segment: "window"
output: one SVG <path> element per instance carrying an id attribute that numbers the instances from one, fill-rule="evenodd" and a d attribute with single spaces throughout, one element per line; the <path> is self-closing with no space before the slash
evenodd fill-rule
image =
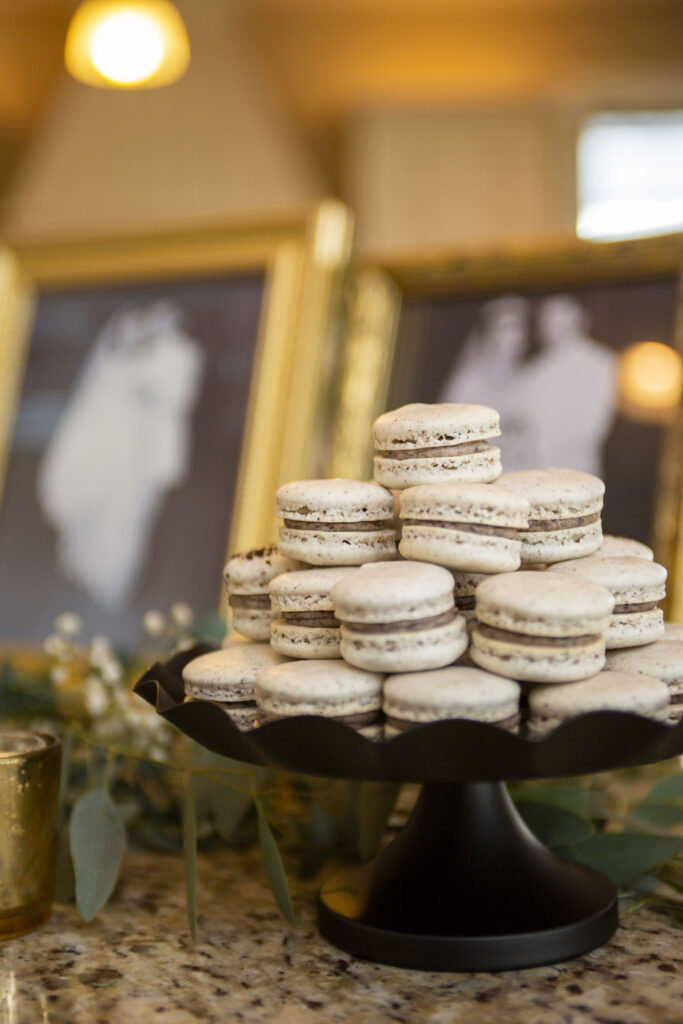
<path id="1" fill-rule="evenodd" d="M 594 116 L 585 121 L 579 136 L 577 155 L 578 210 L 576 231 L 581 238 L 601 240 L 641 237 L 683 230 L 683 111 L 664 112 L 607 113 Z"/>

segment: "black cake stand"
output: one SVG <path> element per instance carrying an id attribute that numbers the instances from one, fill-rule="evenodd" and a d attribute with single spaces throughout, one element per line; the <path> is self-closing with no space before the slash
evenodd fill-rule
<path id="1" fill-rule="evenodd" d="M 347 726 L 315 715 L 277 721 L 249 731 L 239 731 L 222 704 L 204 700 L 185 700 L 181 669 L 192 658 L 212 649 L 202 645 L 149 669 L 134 688 L 161 715 L 210 751 L 252 764 L 326 777 L 422 783 L 421 795 L 400 835 L 370 863 L 343 871 L 325 882 L 318 896 L 318 925 L 323 936 L 336 946 L 358 957 L 417 969 L 466 971 L 512 969 L 561 961 L 588 952 L 608 940 L 618 925 L 617 893 L 613 884 L 594 870 L 559 859 L 536 840 L 517 813 L 502 780 L 561 777 L 656 762 L 683 753 L 683 723 L 672 726 L 624 712 L 594 712 L 569 721 L 542 739 L 528 739 L 494 726 L 465 720 L 449 720 L 422 726 L 385 741 L 369 741 Z"/>

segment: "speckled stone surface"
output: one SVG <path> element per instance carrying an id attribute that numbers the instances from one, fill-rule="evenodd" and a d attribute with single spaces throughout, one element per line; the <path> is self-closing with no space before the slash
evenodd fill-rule
<path id="1" fill-rule="evenodd" d="M 236 1021 L 276 1024 L 366 1024 L 380 1021 L 479 1024 L 675 1024 L 683 1022 L 683 918 L 643 908 L 631 911 L 608 945 L 566 964 L 495 974 L 449 974 L 412 972 L 353 960 L 320 940 L 315 927 L 314 883 L 292 884 L 298 923 L 292 928 L 282 921 L 273 903 L 257 853 L 218 852 L 199 858 L 199 937 L 194 943 L 187 932 L 182 860 L 135 851 L 128 856 L 115 897 L 93 924 L 80 923 L 72 907 L 57 906 L 51 922 L 39 932 L 0 944 L 0 1024 L 182 1024 Z"/>

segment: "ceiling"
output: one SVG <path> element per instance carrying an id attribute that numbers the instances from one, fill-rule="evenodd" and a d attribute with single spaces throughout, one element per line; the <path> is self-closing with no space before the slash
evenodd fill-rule
<path id="1" fill-rule="evenodd" d="M 683 105 L 683 0 L 225 0 L 244 19 L 255 58 L 293 118 L 318 142 L 326 139 L 333 128 L 358 111 L 389 106 L 514 103 L 530 101 L 612 105 Z M 63 41 L 74 0 L 0 0 L 0 188 L 48 100 L 51 86 L 61 67 Z M 192 5 L 194 18 L 197 3 L 220 0 L 183 0 Z"/>

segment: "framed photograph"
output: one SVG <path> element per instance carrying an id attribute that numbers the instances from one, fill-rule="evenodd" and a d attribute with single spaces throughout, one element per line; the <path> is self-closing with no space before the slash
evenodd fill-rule
<path id="1" fill-rule="evenodd" d="M 349 255 L 352 221 L 342 204 L 331 201 L 288 221 L 144 237 L 33 243 L 6 249 L 0 256 L 0 581 L 0 645 L 34 645 L 49 633 L 55 616 L 66 609 L 81 615 L 87 633 L 103 633 L 124 647 L 136 643 L 144 611 L 186 600 L 199 614 L 218 608 L 222 592 L 221 571 L 227 552 L 265 545 L 274 537 L 274 489 L 284 480 L 324 473 L 325 433 L 335 374 L 334 330 L 340 284 Z"/>
<path id="2" fill-rule="evenodd" d="M 503 471 L 548 466 L 576 468 L 601 476 L 607 485 L 603 521 L 605 532 L 633 537 L 655 546 L 657 557 L 672 569 L 672 605 L 683 614 L 683 600 L 676 598 L 676 551 L 679 538 L 683 324 L 681 317 L 681 271 L 683 267 L 683 235 L 638 241 L 602 244 L 576 242 L 560 247 L 509 250 L 479 255 L 458 255 L 380 262 L 359 272 L 347 344 L 357 355 L 347 361 L 349 382 L 361 348 L 366 367 L 377 368 L 361 388 L 348 386 L 347 404 L 355 403 L 355 433 L 370 438 L 371 422 L 382 410 L 413 402 L 473 402 L 492 406 L 501 413 Z M 362 455 L 369 470 L 369 451 Z"/>

